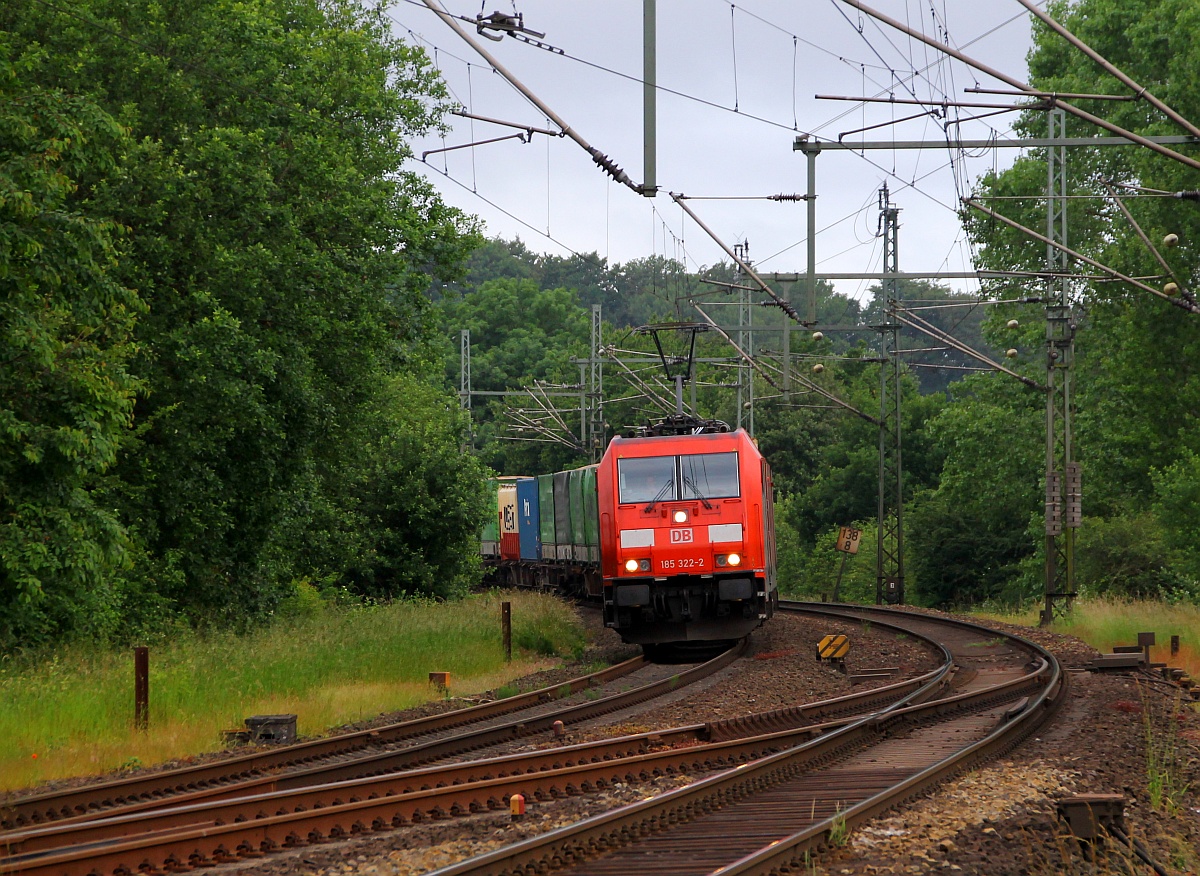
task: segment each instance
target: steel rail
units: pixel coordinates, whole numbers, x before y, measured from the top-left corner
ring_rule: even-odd
[[[36,851],[54,828],[13,836],[12,850],[21,852],[0,862],[0,870],[28,873],[118,872],[141,865],[171,869],[257,856],[271,850],[467,812],[498,808],[516,790],[540,800],[588,790],[616,781],[630,781],[680,769],[709,770],[793,746],[797,739],[841,725],[862,726],[862,719],[847,719],[824,725],[697,747],[682,755],[678,752],[634,753],[621,763],[591,763],[545,770],[533,775],[502,775],[470,786],[412,791],[380,783],[397,780],[403,783],[466,781],[467,767],[456,776],[442,769],[417,771],[372,782],[346,783],[308,792],[299,800],[284,794],[264,795],[230,804],[180,807],[172,811],[189,826],[183,829],[162,819],[148,822],[135,816],[122,820],[152,833],[119,844],[99,841],[71,850]],[[656,740],[659,745],[673,732],[713,738],[740,732],[727,721],[610,741],[608,754],[587,755],[582,745],[556,750],[551,755],[562,761],[611,756],[613,746],[635,752]],[[847,709],[850,701],[866,702],[891,689],[909,703],[921,697],[912,680],[882,688],[756,717],[760,720],[795,720],[807,710],[808,717]],[[984,691],[941,699],[933,711],[961,710],[981,701],[1011,700],[1025,691],[1041,670]],[[791,751],[807,750],[811,766],[865,742],[835,740],[832,756],[827,743],[795,746]],[[892,707],[888,710],[896,720],[919,720],[931,706]],[[825,606],[809,609],[817,613],[860,620],[863,613]],[[526,755],[493,760],[495,770],[515,769]],[[949,653],[942,648],[946,663],[936,674],[943,686],[950,669]],[[269,813],[272,805],[320,810]],[[119,834],[123,825],[109,824],[109,829]],[[232,824],[219,822],[237,819],[255,819]],[[234,811],[248,805],[257,812]],[[882,628],[891,625],[885,621],[874,620]],[[802,761],[793,756],[793,769]],[[393,794],[385,800],[371,799]]]
[[[903,781],[838,813],[814,823],[807,828],[722,868],[721,876],[745,874],[772,874],[803,861],[812,850],[830,846],[833,832],[860,825],[903,801],[926,791],[981,762],[999,757],[1019,744],[1031,735],[1055,713],[1065,698],[1067,677],[1052,654],[1029,640],[1004,632],[1005,637],[1020,643],[1042,657],[1043,664],[1034,675],[1043,682],[1042,689],[1016,709],[1010,710],[998,727],[984,738],[910,776]],[[957,620],[955,624],[989,634],[996,632],[979,624]]]

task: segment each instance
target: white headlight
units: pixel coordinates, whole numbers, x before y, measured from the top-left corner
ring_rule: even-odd
[[[638,570],[639,565],[638,560],[634,559],[630,559],[626,561],[625,566],[626,570],[630,572],[634,572]]]
[[[674,513],[673,518],[676,523],[683,523],[687,521],[688,517],[686,510],[676,510]]]

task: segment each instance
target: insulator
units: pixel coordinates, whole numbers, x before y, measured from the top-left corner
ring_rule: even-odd
[[[1200,190],[1185,190],[1183,191],[1175,192],[1173,196],[1178,199],[1200,201]]]
[[[628,186],[633,186],[632,179],[613,161],[594,147],[591,147],[590,152],[594,162],[618,182]]]

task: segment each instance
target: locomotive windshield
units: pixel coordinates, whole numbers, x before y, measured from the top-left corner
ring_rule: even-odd
[[[692,499],[732,498],[740,495],[738,472],[738,454],[733,452],[710,454],[700,454],[672,457],[623,458],[618,460],[619,502],[623,504],[664,502]]]
[[[619,502],[624,503],[635,503],[665,501],[675,501],[678,497],[675,457],[646,457],[618,459],[619,491]]]
[[[679,457],[679,465],[682,478],[683,498],[698,498],[703,499],[736,497],[740,495],[739,486],[737,452],[712,454],[699,454]]]

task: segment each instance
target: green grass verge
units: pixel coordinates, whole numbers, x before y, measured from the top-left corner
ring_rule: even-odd
[[[1152,659],[1185,670],[1194,678],[1200,679],[1200,606],[1189,604],[1171,604],[1153,601],[1127,601],[1104,599],[1076,600],[1071,612],[1054,623],[1051,630],[1081,639],[1104,653],[1111,652],[1114,645],[1136,645],[1138,632],[1155,632],[1156,643],[1151,652]],[[1010,613],[980,612],[975,616],[1037,627],[1040,605],[1025,611]],[[1179,655],[1171,656],[1169,648],[1171,635],[1179,635],[1181,639]]]
[[[151,764],[221,748],[221,730],[241,728],[245,717],[257,714],[296,713],[301,735],[317,735],[334,726],[417,705],[440,695],[428,685],[429,671],[450,672],[449,695],[475,694],[580,653],[585,643],[582,629],[570,607],[550,597],[527,593],[477,595],[456,603],[407,602],[386,606],[326,609],[247,635],[191,635],[150,649],[149,731],[133,730],[133,653],[98,652],[77,646],[23,667],[0,663],[0,790],[18,789],[56,778],[103,773],[122,767]],[[512,602],[513,661],[506,664],[501,635],[501,601]]]

